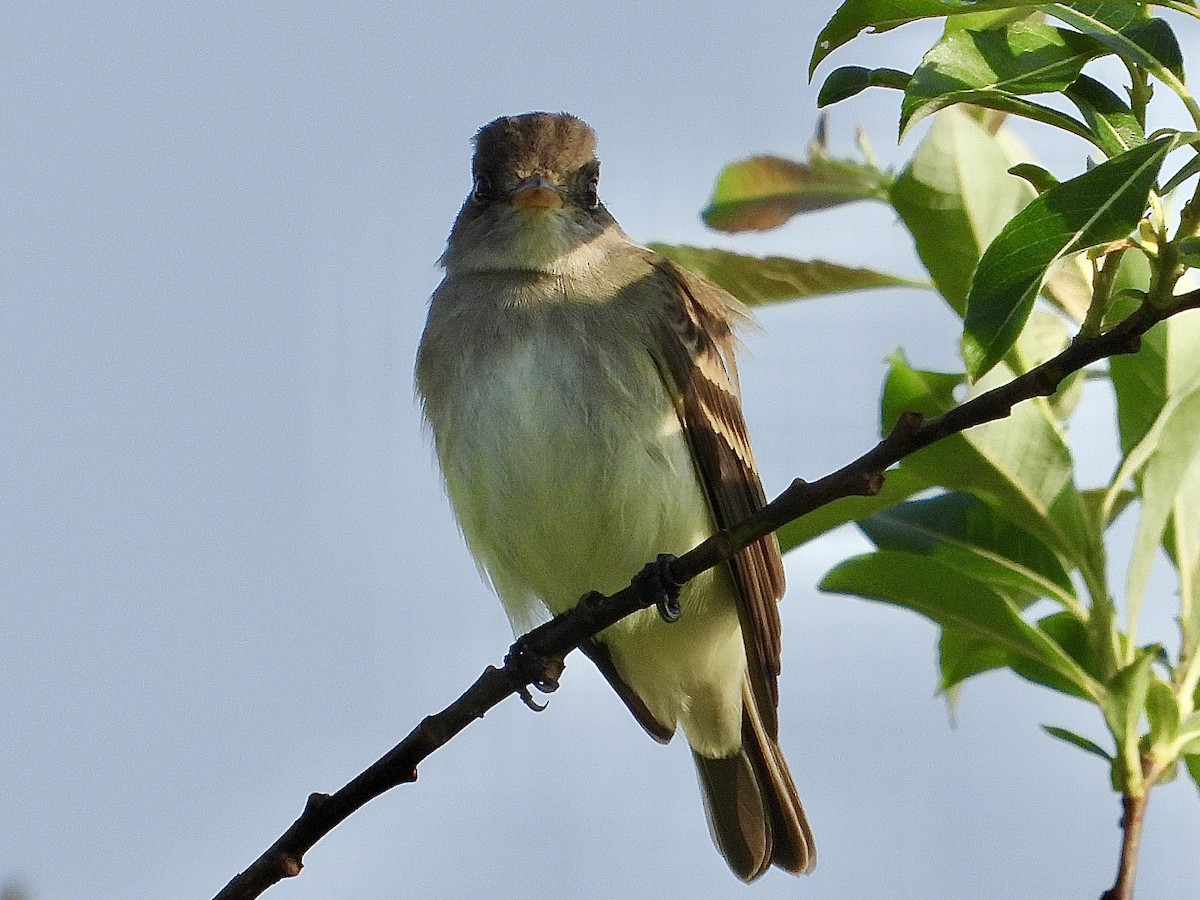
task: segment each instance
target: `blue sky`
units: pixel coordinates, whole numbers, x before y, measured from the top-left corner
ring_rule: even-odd
[[[493,116],[537,109],[573,111],[598,129],[607,206],[635,238],[708,244],[916,271],[908,237],[881,205],[821,213],[768,235],[732,238],[710,234],[697,218],[721,164],[759,151],[800,155],[816,124],[815,91],[805,80],[809,47],[834,2],[752,4],[734,13],[710,3],[317,4],[33,6],[8,11],[0,39],[0,330],[0,571],[5,613],[0,639],[0,792],[8,825],[0,831],[0,877],[25,885],[35,899],[209,897],[292,822],[310,791],[336,789],[503,655],[511,638],[501,609],[478,577],[450,516],[411,389],[412,361],[445,235],[469,184],[469,136]],[[815,591],[821,573],[864,544],[849,530],[788,557],[781,737],[818,838],[820,867],[804,881],[772,873],[748,889],[734,881],[710,844],[686,747],[651,743],[584,660],[570,660],[562,689],[539,717],[510,700],[422,766],[420,780],[374,802],[310,852],[303,875],[267,893],[280,898],[522,896],[922,898],[1098,897],[1116,869],[1118,803],[1100,763],[1041,734],[1041,721],[1101,735],[1096,712],[999,674],[966,686],[954,729],[935,690],[934,628],[913,615]],[[954,365],[954,324],[933,296],[909,289],[768,309],[741,359],[747,416],[768,491],[836,468],[874,442],[884,356],[900,345],[922,367]],[[1200,808],[1194,786],[1182,779],[1153,795],[1139,889],[1145,898],[1187,897],[1200,876]],[[860,121],[883,160],[895,165],[895,97],[880,93],[842,104],[830,119],[833,149],[846,153]],[[851,45],[833,61],[912,65],[929,30],[911,28]],[[1089,396],[1079,425],[1095,479],[1111,471],[1106,398]],[[1047,142],[1045,159],[1063,175],[1082,165],[1084,147]]]

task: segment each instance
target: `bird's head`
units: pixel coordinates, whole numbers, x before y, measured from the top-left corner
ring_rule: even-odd
[[[499,118],[481,128],[475,137],[472,189],[456,220],[442,262],[443,266],[479,270],[509,270],[557,272],[565,259],[587,249],[587,245],[616,224],[598,198],[599,163],[595,155],[596,135],[586,123],[572,115],[538,112]]]

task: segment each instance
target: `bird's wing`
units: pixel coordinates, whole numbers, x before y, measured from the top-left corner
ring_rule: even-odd
[[[608,648],[596,639],[590,639],[580,644],[580,648],[597,667],[638,722],[650,736],[660,743],[667,744],[674,735],[674,725],[665,725],[655,718],[639,695],[624,681],[613,662]]]
[[[733,322],[749,317],[740,303],[722,290],[656,254],[651,254],[652,277],[659,285],[664,314],[654,316],[658,333],[653,336],[657,363],[672,394],[699,474],[705,485],[717,527],[722,528],[737,523],[765,505],[766,498],[754,464],[740,403],[733,357]],[[768,734],[777,738],[778,675],[780,671],[781,633],[777,603],[784,590],[784,575],[777,540],[772,534],[746,547],[730,561],[735,586],[751,682]]]

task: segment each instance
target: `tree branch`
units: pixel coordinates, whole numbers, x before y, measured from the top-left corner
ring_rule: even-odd
[[[334,794],[312,793],[301,815],[258,859],[226,885],[214,900],[251,900],[282,879],[299,874],[304,854],[333,828],[371,800],[398,785],[414,781],[421,761],[514,692],[536,709],[527,687],[531,684],[546,692],[555,689],[564,657],[588,639],[629,614],[663,602],[664,579],[682,585],[780,527],[838,498],[878,493],[887,467],[945,437],[983,423],[1006,417],[1017,402],[1053,393],[1065,377],[1102,358],[1137,351],[1141,336],[1156,323],[1184,310],[1200,308],[1200,290],[1178,296],[1169,308],[1159,310],[1147,303],[1106,333],[1077,340],[1058,355],[1026,373],[939,416],[926,420],[917,414],[907,413],[877,446],[843,468],[811,484],[798,479],[776,499],[739,524],[720,531],[679,558],[650,564],[625,588],[610,597],[589,593],[576,606],[527,634],[513,645],[502,668],[488,667],[462,695],[442,711],[428,717],[390,751]]]
[[[1101,896],[1100,900],[1132,900],[1136,868],[1142,833],[1145,812],[1149,797],[1149,787],[1145,792],[1139,796],[1127,795],[1122,797],[1123,814],[1121,820],[1122,840],[1117,877],[1114,885]]]
[[[1012,380],[927,421],[915,413],[904,414],[887,437],[867,453],[837,471],[813,483],[797,480],[772,502],[737,525],[716,534],[677,560],[671,570],[675,579],[683,583],[728,558],[743,547],[823,505],[844,497],[876,493],[882,482],[874,483],[889,466],[941,439],[981,424],[1006,417],[1017,402],[1053,394],[1066,377],[1100,359],[1138,351],[1142,335],[1157,323],[1180,312],[1200,307],[1200,290],[1177,296],[1170,308],[1156,309],[1146,302],[1111,330],[1090,338],[1078,338],[1056,356]]]

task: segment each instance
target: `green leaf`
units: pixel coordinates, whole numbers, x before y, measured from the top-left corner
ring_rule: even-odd
[[[925,116],[954,103],[967,102],[1039,120],[1090,140],[1090,132],[1083,124],[1058,111],[1023,100],[1019,95],[1062,91],[1077,77],[1084,64],[1104,50],[1097,42],[1080,34],[1033,22],[1020,22],[1003,27],[983,30],[951,30],[926,55],[908,83],[901,109],[900,134]]]
[[[1041,22],[1045,16],[1029,4],[1012,8],[980,13],[964,13],[947,17],[944,26],[944,34],[965,30],[976,31],[999,27],[1021,21]]]
[[[885,473],[885,480],[878,494],[867,497],[846,497],[825,505],[784,526],[776,533],[782,552],[788,552],[836,528],[853,521],[859,520],[902,501],[929,487],[928,482],[913,472],[903,469],[892,469]]]
[[[1144,143],[1145,139],[1143,129],[1127,103],[1102,83],[1086,75],[1082,75],[1062,93],[1079,109],[1093,136],[1093,140],[1109,158]]]
[[[1021,163],[1009,168],[1009,173],[1025,180],[1039,193],[1043,192],[1059,183],[1058,179],[1051,173],[1042,167],[1032,163]]]
[[[1200,388],[1181,399],[1172,410],[1170,402],[1164,407],[1165,421],[1160,431],[1151,428],[1147,438],[1158,437],[1142,476],[1142,513],[1129,567],[1126,598],[1131,633],[1135,627],[1149,577],[1152,562],[1172,516],[1181,527],[1176,539],[1186,541],[1186,545],[1175,544],[1175,560],[1189,578],[1195,565],[1198,549],[1194,531],[1200,523]]]
[[[920,19],[1028,7],[1030,4],[1011,0],[886,0],[845,0],[819,34],[810,60],[809,73],[810,77],[820,63],[834,50],[848,42],[867,28],[875,32],[883,32]]]
[[[1033,683],[1050,688],[1070,696],[1094,702],[1094,697],[1073,681],[1041,661],[1007,651],[986,640],[963,634],[952,628],[944,628],[939,643],[939,662],[942,676],[939,686],[953,714],[958,689],[966,679],[983,672],[1007,666],[1017,675]],[[1063,611],[1042,619],[1036,627],[1053,641],[1090,676],[1099,680],[1096,654],[1085,622],[1072,613]]]
[[[1138,248],[1130,248],[1122,255],[1113,285],[1112,302],[1104,317],[1104,325],[1106,329],[1119,323],[1133,313],[1145,300],[1151,279],[1151,267],[1149,258],[1145,252]],[[1110,366],[1118,356],[1109,359]]]
[[[1037,624],[1037,628],[1049,637],[1089,675],[1099,680],[1096,663],[1096,654],[1083,621],[1079,616],[1086,614],[1080,609],[1078,615],[1073,612],[1065,611],[1046,617]],[[1040,661],[1014,656],[1009,659],[1009,664],[1015,673],[1029,681],[1085,700],[1093,699],[1076,684]]]
[[[1200,651],[1200,566],[1194,562],[1190,582],[1185,574],[1181,575],[1180,629],[1182,634],[1182,651],[1192,658]]]
[[[1090,264],[1084,254],[1073,254],[1068,256],[1055,265],[1051,267],[1042,289],[1042,296],[1077,323],[1083,323],[1092,301],[1092,273]]]
[[[962,352],[972,379],[990,370],[1012,346],[1027,319],[1049,267],[1068,254],[1123,237],[1135,229],[1145,209],[1150,187],[1174,139],[1164,138],[1134,148],[1044,192],[1016,215],[989,246],[978,263],[968,296]]]
[[[729,164],[720,173],[712,196],[701,216],[711,228],[728,232],[772,229],[798,214],[828,208],[865,199],[886,199],[891,176],[869,163],[831,158],[818,151],[812,153],[807,163],[771,156],[761,156]]]
[[[1179,764],[1178,756],[1164,765],[1162,769],[1162,774],[1158,777],[1157,785],[1164,785],[1173,781],[1178,777],[1179,769]]]
[[[1069,611],[1060,611],[1038,620],[1037,627],[1052,638],[1083,670],[1097,679],[1101,678],[1101,667],[1097,650],[1086,619]]]
[[[957,313],[963,315],[972,274],[984,248],[1001,230],[1006,222],[1035,195],[1027,183],[1007,173],[1013,162],[1002,143],[960,108],[943,110],[915,152],[912,160],[891,186],[889,199],[914,239],[917,251],[940,293]]]
[[[1200,754],[1188,754],[1183,756],[1183,760],[1193,780],[1200,789]]]
[[[888,68],[869,69],[858,66],[849,66],[836,69],[826,78],[818,94],[817,104],[818,108],[823,108],[856,95],[869,87],[877,86],[902,90],[906,88],[911,77],[908,73]]]
[[[1131,479],[1136,479],[1140,485],[1142,475],[1147,463],[1160,446],[1165,428],[1175,414],[1180,403],[1200,386],[1200,376],[1197,376],[1188,384],[1168,396],[1151,425],[1142,435],[1137,444],[1128,451],[1118,467],[1106,492],[1103,503],[1105,509],[1115,504],[1115,497]]]
[[[975,637],[1007,652],[1044,666],[1062,677],[1084,695],[1097,699],[1102,692],[1102,687],[1047,635],[1022,619],[1016,606],[988,586],[931,557],[896,551],[883,550],[846,560],[827,573],[820,586],[825,591],[855,595],[901,606],[922,614],[944,627],[949,627],[968,637]]]
[[[1180,733],[1181,719],[1179,704],[1170,686],[1152,674],[1146,698],[1146,713],[1150,728],[1150,735],[1152,742],[1161,745],[1171,745]]]
[[[845,292],[885,287],[929,287],[925,284],[899,276],[862,268],[853,268],[819,260],[803,261],[776,256],[756,257],[723,250],[682,245],[650,244],[651,248],[721,287],[748,305],[755,306]]]
[[[1139,353],[1116,356],[1109,360],[1110,375],[1116,395],[1118,408],[1118,427],[1122,452],[1127,454],[1142,441],[1153,426],[1169,399],[1193,385],[1200,376],[1200,311],[1189,311],[1170,318],[1154,326],[1143,336]]]
[[[907,117],[901,120],[901,138],[907,135],[912,127],[923,119],[934,113],[956,104],[967,104],[1021,117],[1055,127],[1087,140],[1092,140],[1091,132],[1081,123],[1069,116],[1054,109],[1005,92],[989,90],[965,90],[957,92],[944,94],[912,107]]]
[[[1200,268],[1200,236],[1190,236],[1179,241],[1177,247],[1181,262],[1191,268]]]
[[[910,366],[901,351],[896,351],[889,357],[890,369],[885,383],[881,409],[881,429],[884,434],[890,433],[904,412],[919,412],[928,419],[941,414],[956,406],[956,393],[964,383],[964,376],[960,374],[935,372],[915,369]],[[965,437],[964,433],[948,436],[945,440]],[[929,483],[939,484],[938,477],[933,477]],[[917,457],[919,453],[906,458],[906,462]],[[926,449],[935,449],[939,444],[935,444]]]
[[[932,556],[977,580],[986,583],[1022,608],[1040,597],[1050,597],[1070,605],[1077,602],[1070,579],[1060,560],[1042,540],[1009,522],[977,498],[961,492],[953,492],[926,499],[906,502],[875,514],[860,522],[860,527],[879,549],[899,550]]]
[[[1137,496],[1136,492],[1124,489],[1117,491],[1109,506],[1105,505],[1108,495],[1107,489],[1101,488],[1095,488],[1080,492],[1089,520],[1093,522],[1097,532],[1102,532],[1120,515]]]
[[[1048,404],[1039,398],[1016,405],[1009,416],[946,438],[906,458],[900,467],[913,470],[929,482],[978,496],[1019,527],[1041,538],[1073,566],[1081,566],[1102,582],[1103,557],[1072,480],[1073,460]],[[932,418],[957,405],[953,390],[961,383],[961,377],[911,369],[900,354],[893,354],[882,405],[883,428],[886,433],[903,412],[910,410]],[[1012,375],[1004,364],[972,388],[975,396]]]
[[[1035,310],[1013,346],[1005,357],[1005,361],[1015,374],[1022,374],[1049,360],[1066,348],[1070,340],[1066,323],[1061,315],[1047,310]],[[1066,419],[1078,393],[1083,372],[1075,372],[1061,383],[1057,391],[1047,398],[1059,420]]]
[[[939,643],[939,666],[941,674],[939,691],[947,695],[947,699],[953,709],[954,700],[953,693],[967,679],[983,672],[1008,666],[1009,655],[1004,649],[987,640],[965,634],[953,628],[943,627]]]
[[[1064,728],[1056,726],[1043,725],[1042,728],[1051,735],[1083,750],[1100,757],[1111,764],[1113,756],[1092,741]]]
[[[1200,312],[1185,312],[1156,325],[1142,338],[1142,349],[1137,354],[1112,358],[1109,373],[1117,396],[1119,433],[1125,456],[1106,495],[1110,498],[1132,477],[1143,486],[1151,455],[1160,447],[1167,422],[1177,414],[1182,401],[1200,387]],[[1192,465],[1177,482],[1170,500],[1170,519],[1162,534],[1162,543],[1180,576],[1180,625],[1186,647],[1194,647],[1200,639],[1200,554],[1198,526],[1200,519],[1200,471]],[[1151,564],[1164,499],[1178,473],[1179,460],[1164,459],[1154,473],[1150,509],[1143,509],[1130,577],[1136,577],[1139,585],[1144,582],[1144,569]],[[1176,448],[1167,455],[1178,456],[1180,442],[1187,443],[1186,412],[1175,427],[1185,432],[1171,439]]]
[[[1138,743],[1141,717],[1146,712],[1146,700],[1152,675],[1151,666],[1157,648],[1139,650],[1136,660],[1118,671],[1107,684],[1100,702],[1101,709],[1119,748],[1124,747],[1136,747]]]
[[[1194,712],[1181,720],[1178,726],[1178,738],[1184,753],[1200,753],[1200,712]]]
[[[1108,47],[1126,61],[1146,69],[1163,81],[1183,80],[1183,59],[1177,39],[1166,21],[1159,18],[1146,18],[1141,13],[1140,4],[1129,2],[1076,2],[1045,4],[1042,8],[1050,15],[1076,28]]]
[[[1059,315],[1046,311],[1037,310],[1031,315],[1028,325],[1022,332],[1007,360],[1013,367],[1015,371],[1021,373],[1026,372],[1050,359],[1065,349],[1070,340],[1065,323]]]

